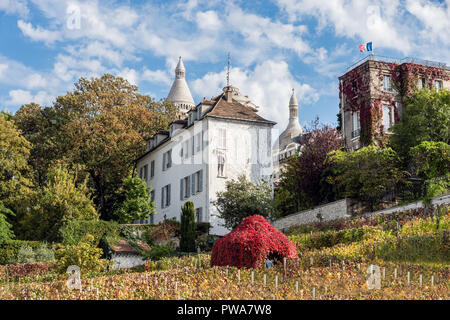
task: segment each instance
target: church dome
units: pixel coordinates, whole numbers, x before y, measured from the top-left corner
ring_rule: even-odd
[[[195,106],[195,104],[185,79],[185,68],[181,57],[179,57],[179,60],[175,70],[175,79],[173,83],[169,93],[166,100],[171,100],[174,104],[174,105],[178,107],[181,113],[185,113]]]
[[[278,139],[278,146],[279,150],[283,150],[290,144],[295,140],[295,138],[304,133],[304,131],[300,125],[298,118],[298,102],[293,89],[293,91],[289,103],[289,122],[287,127],[280,135]]]

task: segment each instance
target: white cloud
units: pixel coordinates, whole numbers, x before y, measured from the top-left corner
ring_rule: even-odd
[[[172,84],[172,80],[171,78],[166,71],[161,70],[157,70],[153,71],[145,68],[141,76],[142,80],[154,83],[162,83],[168,85]]]
[[[201,29],[209,31],[216,31],[220,29],[221,29],[222,25],[221,21],[215,11],[209,10],[210,11],[203,12],[201,11],[197,12],[196,18],[198,27]]]
[[[21,0],[0,0],[0,11],[4,11],[8,14],[17,14],[20,16],[24,17],[28,15],[29,14],[29,10],[25,1]]]
[[[48,105],[52,103],[53,98],[44,91],[39,91],[35,96],[29,91],[19,89],[17,90],[10,90],[9,95],[10,99],[6,103],[7,105],[12,106],[19,106],[33,102],[37,103],[41,105]]]
[[[319,96],[316,90],[307,84],[298,82],[292,75],[289,70],[287,62],[281,61],[268,60],[255,67],[253,71],[236,68],[232,68],[230,73],[231,83],[238,88],[243,95],[248,95],[252,102],[261,107],[260,108],[259,114],[267,119],[272,120],[277,122],[277,127],[283,130],[287,124],[288,120],[288,106],[292,88],[296,90],[296,95],[299,101],[300,108],[299,113],[301,117],[302,104],[308,104],[316,102]],[[197,96],[210,98],[222,92],[226,79],[226,73],[224,69],[222,72],[214,73],[209,73],[199,79],[194,80],[190,85],[192,90]]]
[[[133,69],[127,68],[122,69],[117,75],[127,80],[129,83],[133,85],[137,85],[139,81],[139,75],[137,71]]]
[[[23,20],[18,20],[17,24],[22,33],[30,38],[34,41],[41,41],[47,44],[50,44],[60,39],[60,34],[56,31],[52,31],[44,29],[38,26],[39,27],[34,28],[31,23],[24,22]]]

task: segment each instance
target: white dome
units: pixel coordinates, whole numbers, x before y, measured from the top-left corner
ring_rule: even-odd
[[[185,78],[185,68],[181,57],[179,57],[179,61],[175,70],[175,74],[176,76],[166,100],[171,100],[180,110],[183,113],[187,112],[190,108],[195,106],[195,104],[187,84]]]

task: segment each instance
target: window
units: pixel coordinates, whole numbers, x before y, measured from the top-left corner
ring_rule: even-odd
[[[150,172],[150,178],[153,178],[154,177],[155,165],[155,160],[153,160],[151,161]]]
[[[355,95],[357,92],[357,84],[356,80],[353,80],[352,83],[352,90]]]
[[[353,125],[352,138],[358,137],[360,134],[360,112],[358,111],[352,113],[352,121]]]
[[[191,181],[190,179],[191,185],[191,189],[192,195],[196,194],[197,193],[202,192],[203,176],[203,170],[200,170],[191,175]]]
[[[391,91],[392,87],[391,89],[391,77],[386,75],[383,78],[383,89],[386,91]]]
[[[442,82],[438,80],[435,80],[434,82],[434,86],[436,90],[437,91],[439,92],[442,88]]]
[[[150,202],[156,201],[155,200],[155,192],[153,189],[150,193]]]
[[[219,132],[218,130],[219,136],[219,148],[224,149],[226,149],[226,129],[222,128],[219,128]]]
[[[188,148],[189,142],[187,139],[184,143],[183,150],[184,158],[188,158],[189,154]]]
[[[192,136],[191,139],[191,151],[192,157],[195,153],[195,136]]]
[[[397,111],[397,113],[399,117],[400,119],[402,115],[402,106],[401,102],[395,102],[395,107]]]
[[[219,153],[218,158],[218,176],[221,177],[225,177],[225,156],[221,153]]]
[[[163,171],[164,171],[171,167],[172,163],[172,150],[169,150],[163,154]]]
[[[392,124],[392,109],[390,106],[386,105],[385,104],[382,108],[383,115],[382,118],[382,124],[384,128],[384,131],[388,131]]]
[[[148,173],[148,165],[144,165],[144,166],[140,168],[139,173],[139,178],[144,180],[147,181]]]
[[[171,192],[171,185],[169,184],[162,188],[161,193],[161,208],[164,208],[170,206]]]
[[[418,89],[420,90],[424,88],[425,86],[425,79],[423,78],[419,78],[418,85]]]
[[[196,152],[199,152],[201,150],[202,140],[202,133],[198,133],[196,136]]]
[[[170,136],[173,136],[174,127],[173,123],[170,127]]]
[[[190,194],[191,187],[190,182],[191,184],[191,176],[188,176],[180,180],[180,200],[185,200],[183,199],[189,198]]]
[[[203,222],[202,212],[202,208],[200,207],[201,208],[196,208],[195,211],[195,215],[198,223],[199,222]]]

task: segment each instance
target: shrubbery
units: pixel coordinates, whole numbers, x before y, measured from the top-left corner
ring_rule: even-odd
[[[42,242],[34,241],[11,240],[8,240],[0,245],[0,265],[7,264],[12,264],[17,263],[18,255],[20,250],[23,246],[27,246],[35,250],[42,244]]]
[[[193,202],[188,201],[182,206],[181,223],[180,251],[185,252],[195,252],[195,246],[196,232],[194,206]]]
[[[67,269],[71,264],[80,267],[81,273],[84,274],[90,271],[103,271],[107,266],[109,262],[101,258],[103,253],[102,249],[95,247],[94,237],[88,234],[82,241],[74,245],[67,245],[57,244],[55,245],[56,265],[57,270],[61,273],[65,273]]]

